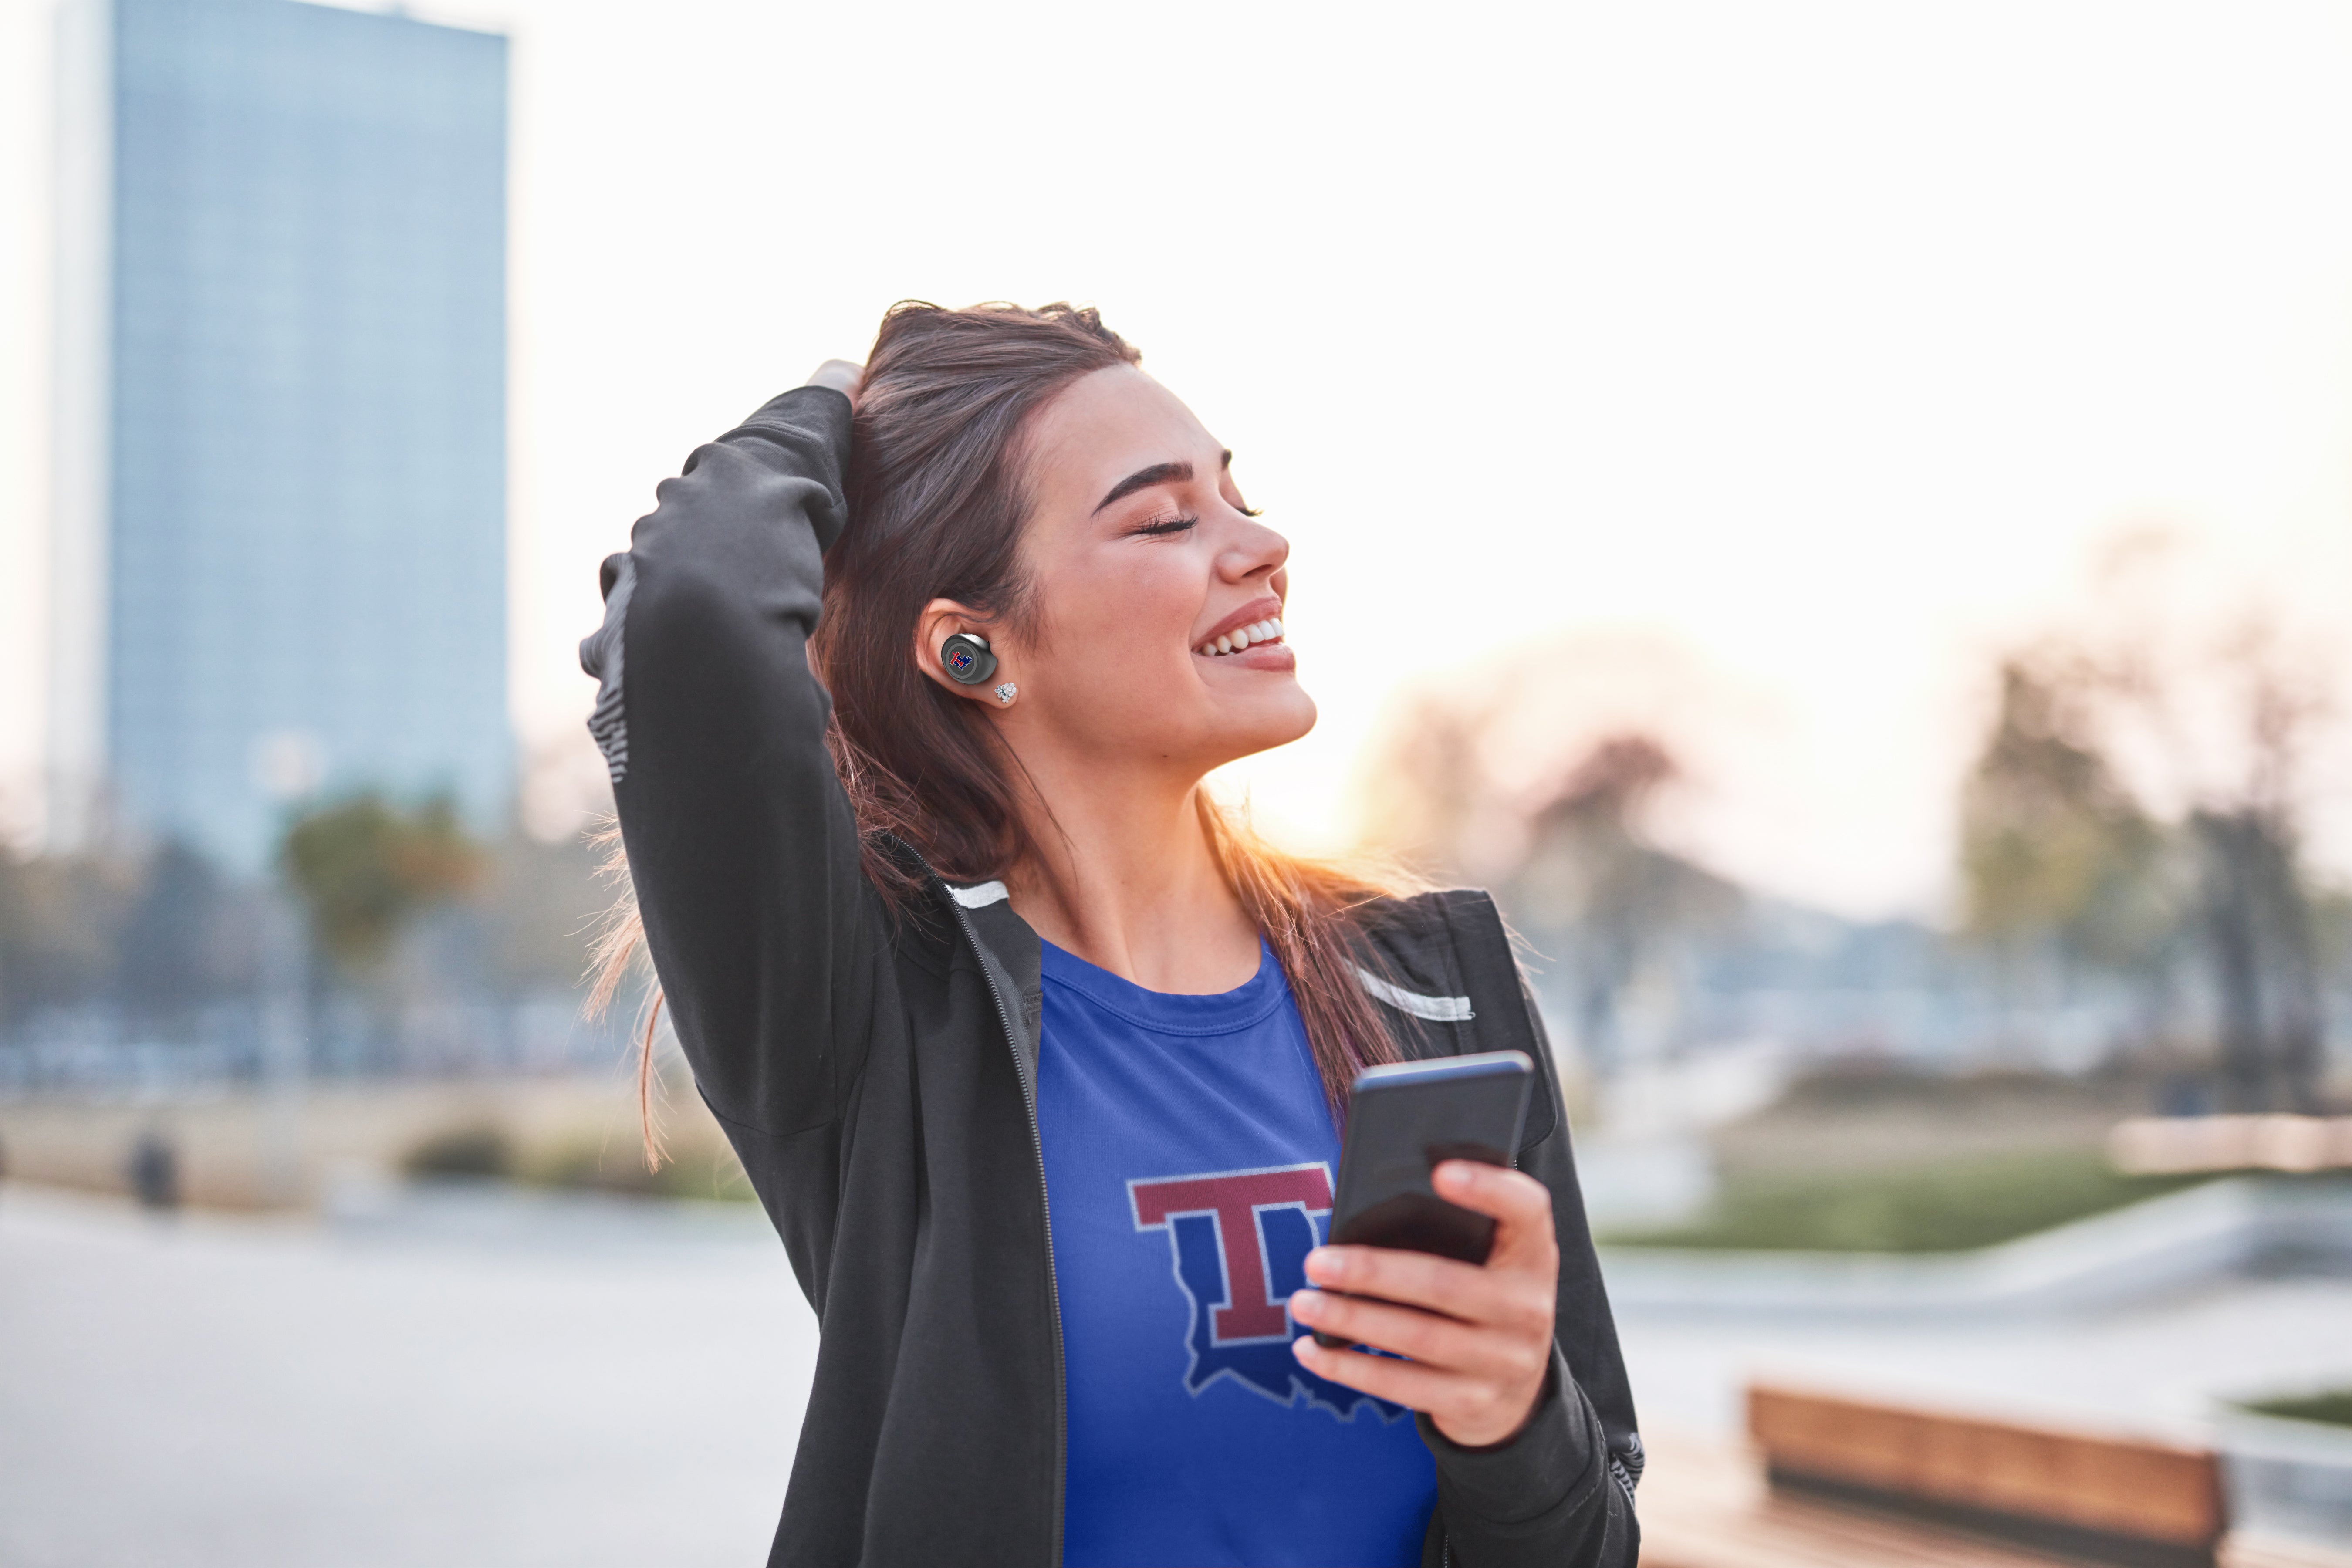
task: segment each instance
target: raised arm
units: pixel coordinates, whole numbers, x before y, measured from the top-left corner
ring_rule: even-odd
[[[881,910],[860,868],[857,829],[824,740],[831,704],[807,667],[806,640],[820,611],[824,552],[844,528],[855,368],[829,366],[809,385],[783,394],[688,458],[680,476],[658,486],[656,509],[635,523],[630,550],[604,563],[604,624],[582,645],[583,666],[601,682],[592,727],[608,764],[647,942],[677,1033],[705,1099],[724,1120],[776,1137],[834,1120],[863,1060],[864,1005],[881,949]]]

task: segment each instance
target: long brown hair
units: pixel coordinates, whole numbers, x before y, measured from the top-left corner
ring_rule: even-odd
[[[1018,765],[977,705],[953,698],[922,674],[908,653],[913,628],[929,601],[950,597],[1015,630],[1034,626],[1037,605],[1018,550],[1028,507],[1026,429],[1031,415],[1073,381],[1094,371],[1141,358],[1089,308],[984,305],[961,310],[906,300],[885,314],[857,399],[846,488],[850,523],[827,555],[821,617],[808,647],[813,669],[835,701],[828,742],[863,836],[866,875],[897,908],[913,910],[929,894],[887,843],[908,844],[944,877],[960,882],[1001,879],[1037,851],[1015,793]],[[1403,877],[1388,869],[1305,859],[1276,851],[1202,787],[1195,795],[1200,822],[1217,863],[1286,972],[1335,1119],[1343,1116],[1352,1079],[1367,1065],[1397,1059],[1397,1046],[1361,984],[1356,912],[1370,901],[1405,889]],[[617,832],[610,832],[607,865],[625,885],[596,951],[592,1008],[608,1004],[643,942]],[[650,1115],[651,1056],[658,992],[646,1013],[638,1067],[648,1159],[660,1158]]]

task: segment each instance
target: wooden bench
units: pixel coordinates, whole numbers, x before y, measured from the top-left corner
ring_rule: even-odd
[[[2214,1453],[2139,1438],[2068,1432],[1760,1385],[1748,1389],[1748,1429],[1774,1488],[1950,1525],[2081,1561],[2125,1564],[2131,1568],[2209,1568],[2227,1528],[2221,1469]]]
[[[1857,1507],[1800,1489],[1771,1486],[1759,1453],[1664,1428],[1645,1431],[1650,1460],[1638,1493],[1643,1568],[2052,1568],[2052,1554],[1892,1510]],[[2224,1540],[2217,1558],[2221,1568],[2352,1568],[2352,1552],[2233,1536]]]

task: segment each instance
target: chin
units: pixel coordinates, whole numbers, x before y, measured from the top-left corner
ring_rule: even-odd
[[[1283,693],[1271,693],[1247,705],[1247,711],[1230,714],[1231,758],[1236,759],[1282,746],[1302,738],[1312,731],[1318,714],[1312,698],[1293,681]]]

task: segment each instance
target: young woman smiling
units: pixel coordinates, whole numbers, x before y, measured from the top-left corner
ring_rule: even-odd
[[[1551,1058],[1490,900],[1472,892],[1411,894],[1273,851],[1217,808],[1202,784],[1213,767],[1305,735],[1316,718],[1283,623],[1288,544],[1245,503],[1229,453],[1089,310],[901,306],[887,313],[865,370],[835,361],[689,458],[604,571],[605,623],[583,646],[636,903],[612,942],[608,980],[643,933],[679,1044],[783,1240],[823,1338],[772,1563],[1633,1564],[1641,1443],[1581,1206]],[[1497,1220],[1497,1247],[1481,1268],[1405,1252],[1319,1246],[1352,1078],[1381,1060],[1519,1048],[1543,1067],[1516,1171],[1454,1162],[1435,1173],[1442,1194]],[[1320,1349],[1303,1329],[1322,1328],[1391,1354]]]

